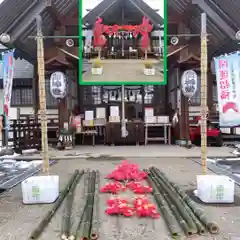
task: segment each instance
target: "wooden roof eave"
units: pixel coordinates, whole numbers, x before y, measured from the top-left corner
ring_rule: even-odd
[[[83,25],[88,26],[92,26],[95,22],[98,17],[103,16],[106,11],[115,4],[123,0],[104,0],[99,4],[86,15],[82,20]],[[141,0],[128,0],[133,5],[144,15],[149,18],[150,21],[156,26],[161,25],[164,23],[163,18],[147,4]]]
[[[204,0],[192,0],[193,5],[194,4],[196,4],[203,10],[201,11],[206,12],[209,17],[210,18],[214,21],[216,25],[226,33],[228,37],[229,37],[233,40],[235,40],[236,31],[227,23],[224,20],[220,15],[222,10],[221,9],[219,6],[216,6],[217,8],[213,10],[211,6]],[[216,4],[211,2],[211,4],[217,5]],[[215,10],[217,9],[218,11]]]

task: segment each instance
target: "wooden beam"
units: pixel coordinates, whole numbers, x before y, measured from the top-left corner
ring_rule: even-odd
[[[15,41],[20,39],[22,34],[28,29],[31,23],[35,21],[37,15],[41,14],[44,10],[46,6],[44,1],[38,1],[38,3],[33,6],[26,14],[22,19],[21,22],[19,19],[19,23],[15,26],[12,26],[12,30],[8,29],[7,30],[6,32],[10,34],[11,38],[11,43],[14,43]]]
[[[68,17],[65,17],[63,24],[66,26],[78,26],[79,24],[79,20],[77,16],[77,18],[72,16]]]
[[[51,15],[54,20],[56,25],[60,25],[64,23],[64,17],[60,15],[60,14],[57,9],[55,3],[54,4],[53,0],[45,0],[46,8],[46,9]]]

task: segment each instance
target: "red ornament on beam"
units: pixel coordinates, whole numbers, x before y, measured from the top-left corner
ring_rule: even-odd
[[[134,39],[135,38],[140,34],[142,35],[141,44],[142,49],[147,49],[149,45],[150,41],[149,37],[149,33],[152,31],[153,27],[148,18],[147,17],[143,17],[142,22],[140,25],[116,25],[116,24],[112,26],[102,24],[102,19],[100,18],[97,19],[93,30],[94,34],[94,46],[97,47],[103,47],[106,42],[106,40],[103,34],[104,33],[105,33],[110,36],[116,35],[120,31],[125,31],[133,34]]]

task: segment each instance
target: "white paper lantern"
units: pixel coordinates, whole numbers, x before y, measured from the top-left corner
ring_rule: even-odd
[[[67,83],[65,74],[61,72],[57,71],[52,74],[50,78],[50,91],[52,96],[57,99],[64,99],[62,98],[66,97],[67,91]]]
[[[181,79],[181,84],[182,92],[185,97],[189,98],[193,97],[197,90],[198,86],[198,77],[196,72],[192,70],[188,70],[183,72]]]

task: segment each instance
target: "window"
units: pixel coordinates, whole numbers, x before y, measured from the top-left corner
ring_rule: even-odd
[[[147,104],[151,104],[153,99],[154,93],[154,86],[152,85],[148,85],[144,87],[144,103]]]
[[[95,105],[100,104],[102,103],[101,88],[100,86],[94,86],[93,85],[92,90],[93,104]]]
[[[32,88],[13,88],[12,90],[11,105],[32,105],[33,103],[33,95]]]

